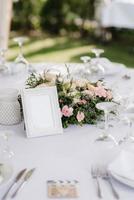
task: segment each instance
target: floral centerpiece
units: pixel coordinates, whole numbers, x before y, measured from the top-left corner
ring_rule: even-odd
[[[91,84],[88,80],[82,79],[78,80],[74,80],[70,78],[64,78],[61,76],[57,76],[54,74],[46,72],[47,73],[39,74],[31,74],[26,83],[28,88],[43,87],[50,86],[50,87],[55,85],[57,88],[58,95],[60,108],[61,110],[62,123],[64,128],[68,127],[71,124],[81,125],[86,124],[95,124],[96,120],[102,115],[103,115],[103,111],[101,111],[96,108],[96,104],[100,102],[109,101],[113,100],[112,99],[112,94],[110,90],[104,87],[102,82],[100,81],[94,84]]]

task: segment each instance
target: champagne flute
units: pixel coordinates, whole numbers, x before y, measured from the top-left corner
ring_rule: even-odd
[[[116,111],[117,105],[116,103],[112,102],[100,102],[102,103],[97,103],[96,106],[96,108],[102,111],[104,111],[105,125],[104,132],[95,140],[98,141],[113,141],[117,146],[118,144],[116,140],[112,135],[108,133],[109,125],[109,116],[110,112],[115,111]]]
[[[16,37],[12,40],[18,44],[19,48],[19,53],[16,59],[15,60],[15,67],[14,72],[17,73],[23,70],[24,70],[28,69],[29,65],[28,61],[26,60],[23,54],[22,47],[23,49],[23,44],[29,39],[26,37]]]

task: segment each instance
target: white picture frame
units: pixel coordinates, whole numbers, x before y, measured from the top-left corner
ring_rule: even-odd
[[[51,135],[62,134],[63,132],[62,124],[61,119],[61,113],[59,105],[57,91],[56,86],[51,86],[53,87],[34,88],[30,89],[23,89],[21,92],[22,103],[23,109],[24,119],[26,131],[26,134],[28,138],[34,137],[38,137]]]

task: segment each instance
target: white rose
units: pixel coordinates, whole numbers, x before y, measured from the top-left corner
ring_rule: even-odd
[[[85,87],[87,85],[88,81],[89,80],[83,79],[79,79],[81,80],[76,80],[75,83],[77,87]]]
[[[57,77],[56,74],[49,73],[45,73],[44,75],[47,81],[54,82],[55,82]]]
[[[80,99],[78,98],[74,98],[73,101],[75,104],[79,103]]]

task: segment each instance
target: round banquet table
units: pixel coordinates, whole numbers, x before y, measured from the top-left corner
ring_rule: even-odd
[[[47,195],[47,180],[79,180],[79,200],[88,200],[90,199],[97,200],[98,198],[96,194],[96,186],[91,176],[90,171],[91,165],[95,163],[108,164],[119,154],[123,147],[115,147],[111,142],[94,142],[97,137],[103,130],[95,125],[84,125],[83,127],[77,126],[71,126],[64,130],[64,134],[55,136],[44,137],[31,139],[28,139],[24,130],[24,123],[23,123],[17,125],[8,127],[0,126],[0,131],[4,130],[9,132],[9,144],[11,148],[15,154],[11,160],[14,169],[14,173],[11,180],[6,184],[0,187],[0,199],[11,183],[18,171],[24,168],[37,168],[34,174],[16,198],[20,200],[40,200],[49,199]],[[133,89],[134,79],[134,70],[126,68],[116,63],[117,67],[121,67],[121,69],[118,73],[111,76],[106,77],[105,81],[117,84],[119,90],[127,92],[131,89]],[[113,180],[114,185],[118,191],[121,200],[132,200],[134,196],[134,190],[120,183],[115,180]],[[2,76],[0,79],[0,88],[7,88],[12,87],[21,89],[24,85],[24,79],[22,80],[12,77],[5,77],[5,80]],[[108,184],[105,180],[100,180],[104,200],[110,200],[114,199],[112,193]],[[119,125],[112,128],[112,135],[116,137],[116,139],[120,139],[124,132],[124,128]],[[124,147],[134,152],[134,144]],[[131,76],[131,79],[123,79],[122,77],[127,74]],[[42,65],[36,64],[37,67],[40,71],[45,65],[40,68],[38,67]],[[50,66],[54,66],[51,63]]]

